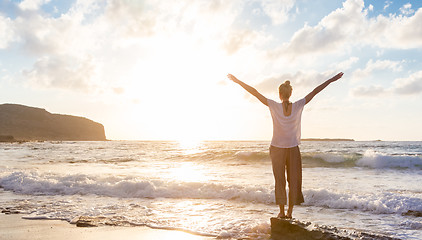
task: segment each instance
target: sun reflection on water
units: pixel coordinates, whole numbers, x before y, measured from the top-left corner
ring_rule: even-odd
[[[200,149],[203,141],[198,139],[190,138],[188,139],[182,139],[178,140],[178,144],[180,149],[183,153],[187,155],[190,154],[194,154],[200,152]]]
[[[182,163],[175,167],[171,169],[170,168],[169,177],[170,179],[178,181],[191,182],[203,182],[209,180],[206,169],[203,167],[194,163],[188,163],[190,162],[186,163]]]

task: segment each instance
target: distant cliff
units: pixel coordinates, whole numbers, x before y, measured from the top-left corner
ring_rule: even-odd
[[[49,113],[44,109],[15,104],[0,104],[0,135],[7,136],[12,136],[17,140],[43,140],[96,141],[106,140],[104,128],[102,124],[93,121],[86,118],[67,115],[55,114]]]

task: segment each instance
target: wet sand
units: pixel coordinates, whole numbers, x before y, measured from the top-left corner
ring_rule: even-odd
[[[190,240],[199,240],[214,239],[214,238],[195,235],[187,233],[181,231],[153,229],[146,227],[128,227],[106,226],[92,227],[86,228],[78,227],[65,221],[57,220],[32,220],[22,219],[23,214],[0,214],[0,239],[15,240],[46,240],[69,239],[74,239],[95,240],[100,239],[104,240],[121,239],[143,239],[147,240],[151,239],[170,239],[175,240],[179,239]]]

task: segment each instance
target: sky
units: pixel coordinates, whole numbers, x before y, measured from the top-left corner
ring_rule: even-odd
[[[229,72],[254,87],[265,96],[278,101],[278,85],[289,79],[293,87],[292,102],[301,99],[314,88],[340,71],[345,73],[342,79],[330,85],[306,105],[302,117],[302,138],[351,138],[357,140],[422,140],[422,1],[329,0],[181,0],[176,1],[154,0],[22,0],[0,0],[0,103],[14,103],[43,108],[50,112],[87,117],[104,125],[107,138],[113,140],[173,140],[188,141],[211,140],[270,140],[272,135],[272,121],[268,108],[225,77]]]

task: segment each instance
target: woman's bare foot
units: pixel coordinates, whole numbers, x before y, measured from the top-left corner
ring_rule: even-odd
[[[288,210],[287,211],[286,218],[291,219],[292,217],[293,206],[289,206]]]
[[[282,219],[287,217],[286,216],[284,213],[284,212],[280,212],[277,217],[278,218]]]

